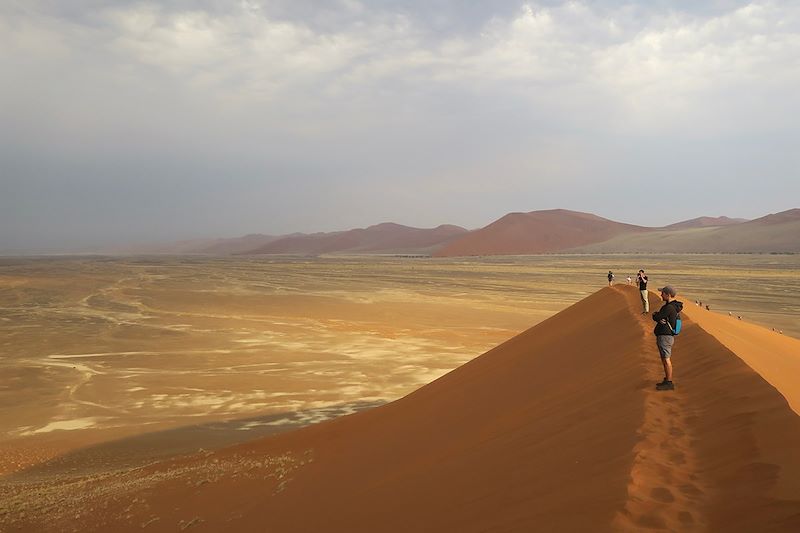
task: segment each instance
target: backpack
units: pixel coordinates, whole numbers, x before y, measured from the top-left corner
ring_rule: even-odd
[[[679,312],[676,317],[676,325],[674,329],[673,328],[668,319],[666,322],[673,336],[677,336],[680,332],[682,328],[682,322],[681,317]]]

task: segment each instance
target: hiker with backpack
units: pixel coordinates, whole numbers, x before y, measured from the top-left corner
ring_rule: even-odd
[[[676,290],[672,286],[668,285],[660,289],[661,300],[665,302],[659,311],[651,315],[656,323],[654,331],[656,342],[664,369],[665,375],[664,380],[656,385],[656,390],[674,390],[674,385],[672,379],[672,370],[671,355],[675,337],[681,330],[681,320],[680,313],[684,305],[675,299],[677,294]]]
[[[610,269],[607,276],[608,280],[608,285],[611,286],[613,285],[614,275]]]

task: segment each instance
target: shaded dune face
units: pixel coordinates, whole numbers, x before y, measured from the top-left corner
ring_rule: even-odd
[[[190,527],[196,531],[638,531],[649,528],[689,531],[797,531],[800,519],[800,420],[778,392],[684,314],[685,330],[675,343],[676,391],[656,392],[653,385],[661,376],[650,317],[639,315],[638,290],[621,286],[602,290],[394,403],[299,430],[210,453],[201,453],[95,481],[90,486],[97,496],[78,505],[64,495],[60,511],[45,509],[50,530],[174,531]],[[32,520],[26,523],[32,531],[44,524]]]
[[[691,325],[680,338],[679,349],[686,352],[686,357],[681,359],[681,389],[686,389],[681,399],[685,413],[686,431],[694,440],[694,451],[698,459],[696,475],[708,489],[707,494],[697,496],[707,501],[707,522],[711,531],[800,531],[800,417],[790,409],[785,398],[734,354],[696,325]],[[695,489],[689,484],[682,489],[689,493]]]

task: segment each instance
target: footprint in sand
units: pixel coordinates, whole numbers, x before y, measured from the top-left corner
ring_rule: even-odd
[[[666,528],[666,524],[663,518],[657,515],[653,514],[646,514],[648,515],[643,515],[636,519],[635,524],[643,528],[662,529]]]
[[[670,428],[669,433],[672,437],[681,437],[685,435],[685,432],[681,429],[674,426]]]
[[[679,487],[680,492],[688,497],[696,497],[700,496],[704,493],[693,484],[684,484]]]
[[[651,497],[655,500],[662,503],[671,503],[675,501],[675,499],[671,491],[664,487],[658,487],[651,490]]]
[[[679,451],[675,451],[669,455],[669,460],[674,464],[678,465],[682,465],[686,463],[685,454]]]

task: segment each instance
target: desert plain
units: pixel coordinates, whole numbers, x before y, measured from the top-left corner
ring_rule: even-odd
[[[54,482],[92,473],[131,468],[184,453],[213,450],[378,406],[402,397],[606,286],[605,273],[612,269],[620,286],[641,267],[650,274],[651,290],[670,282],[689,308],[699,299],[722,317],[733,316],[789,337],[799,337],[800,255],[545,255],[496,258],[446,259],[378,257],[271,258],[151,257],[8,258],[0,260],[0,472],[17,486],[24,478]],[[599,302],[598,319],[613,327]]]
[[[668,282],[676,286],[687,304],[699,300],[715,310],[800,337],[800,255],[691,255],[637,256],[545,255],[498,258],[448,259],[373,257],[283,258],[132,257],[128,258],[9,258],[0,260],[0,419],[1,473],[10,473],[70,449],[127,436],[205,424],[203,433],[210,443],[227,442],[231,433],[242,439],[276,429],[305,424],[399,398],[603,287],[607,270],[615,271],[617,285],[643,267],[650,274],[651,290]],[[161,445],[154,453],[173,453],[175,448]],[[219,421],[234,421],[232,426],[214,426]],[[186,443],[194,447],[199,436],[193,435]],[[169,434],[173,447],[183,441]]]

